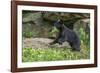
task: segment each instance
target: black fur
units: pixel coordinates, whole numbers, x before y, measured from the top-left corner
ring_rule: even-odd
[[[61,44],[66,41],[69,43],[72,48],[72,50],[80,51],[80,40],[77,34],[72,30],[66,27],[61,20],[59,20],[55,22],[54,25],[59,31],[59,34],[57,38],[51,43],[50,42],[51,45],[57,43]]]

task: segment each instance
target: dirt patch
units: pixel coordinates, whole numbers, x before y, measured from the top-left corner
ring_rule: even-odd
[[[66,42],[61,45],[57,44],[52,45],[48,44],[50,43],[54,40],[53,39],[43,38],[23,38],[23,48],[30,48],[31,47],[35,49],[36,48],[43,48],[44,50],[44,48],[57,47],[59,48],[64,47],[70,48],[69,44]]]

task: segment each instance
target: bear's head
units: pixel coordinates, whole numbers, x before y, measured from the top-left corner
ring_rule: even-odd
[[[54,23],[54,27],[58,28],[56,29],[61,29],[63,25],[63,21],[59,19],[60,20],[58,20]]]

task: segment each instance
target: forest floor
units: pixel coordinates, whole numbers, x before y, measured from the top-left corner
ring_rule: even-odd
[[[71,48],[67,42],[66,42],[61,45],[57,44],[51,45],[48,44],[50,43],[54,40],[53,39],[43,38],[23,38],[23,45],[22,56],[22,60],[23,62],[27,62],[42,61],[51,61],[66,60],[76,60],[85,59],[89,59],[90,57],[90,52],[89,48],[88,48],[84,45],[83,44],[79,47],[81,47],[81,51],[80,52],[74,51],[71,50]]]
[[[48,44],[50,43],[55,39],[42,38],[24,38],[23,41],[23,48],[30,48],[28,47],[35,48],[43,48],[41,49],[45,48],[44,49],[56,46],[57,48],[61,48],[65,47],[70,48],[69,44],[66,42],[61,45],[57,44],[52,45]]]

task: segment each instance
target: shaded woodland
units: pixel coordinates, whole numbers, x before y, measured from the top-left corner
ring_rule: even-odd
[[[89,55],[90,53],[90,14],[88,13],[76,13],[60,12],[56,12],[40,11],[27,11],[23,10],[22,13],[22,29],[23,45],[23,62],[41,61],[45,61],[58,60],[72,60],[83,59],[87,59],[91,56]],[[81,52],[73,52],[69,49],[67,49],[71,47],[67,43],[63,45],[62,46],[57,44],[52,46],[49,45],[50,42],[57,37],[57,33],[59,32],[58,30],[53,28],[53,23],[59,19],[61,20],[65,23],[63,24],[70,29],[75,31],[80,38],[81,42]],[[65,46],[66,45],[68,46]]]

